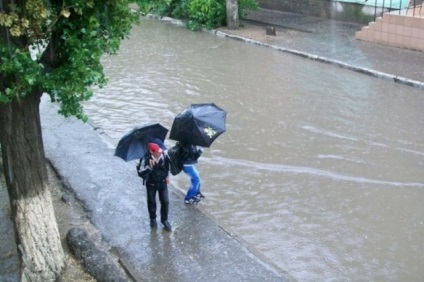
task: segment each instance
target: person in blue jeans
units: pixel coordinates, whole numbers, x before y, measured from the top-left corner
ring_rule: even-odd
[[[200,157],[204,149],[191,144],[180,144],[182,148],[183,154],[182,152],[183,158],[183,170],[190,178],[191,183],[184,200],[185,204],[195,204],[205,197],[200,190],[201,184],[201,180],[198,172],[195,166],[199,157]]]

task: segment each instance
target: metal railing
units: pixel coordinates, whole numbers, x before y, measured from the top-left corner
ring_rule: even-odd
[[[412,16],[415,17],[415,16],[420,17],[424,16],[424,13],[423,15],[422,10],[423,0],[411,0],[409,3],[408,9],[407,10],[407,14],[409,14],[411,6],[412,8]],[[417,15],[416,13],[417,11]]]
[[[382,1],[374,0],[374,21],[377,17],[382,16],[385,12],[392,13],[397,13],[400,15],[406,15],[416,17],[424,17],[424,10],[422,10],[423,0],[410,0],[406,8],[402,5],[405,1],[399,1],[399,6],[395,7],[392,0],[384,0]],[[365,0],[368,5],[372,5],[369,0]]]

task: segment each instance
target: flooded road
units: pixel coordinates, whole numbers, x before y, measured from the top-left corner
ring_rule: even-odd
[[[131,39],[124,42],[118,55],[104,58],[105,71],[110,79],[108,86],[97,90],[92,100],[84,105],[90,120],[116,141],[135,126],[158,122],[170,129],[174,116],[191,103],[213,102],[227,111],[227,129],[202,156],[197,167],[203,181],[202,189],[206,198],[201,204],[203,209],[230,233],[267,263],[301,281],[422,281],[424,277],[424,206],[422,202],[424,195],[424,94],[422,90],[396,84],[265,48],[205,33],[194,33],[183,28],[144,18],[141,25],[133,29]],[[185,175],[179,175],[171,180],[176,188],[185,192],[188,182]],[[167,145],[172,146],[175,142],[167,139]]]

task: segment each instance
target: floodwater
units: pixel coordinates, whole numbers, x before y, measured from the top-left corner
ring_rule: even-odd
[[[91,120],[117,142],[124,134],[135,126],[158,121],[169,129],[175,115],[192,103],[213,102],[228,111],[227,129],[203,155],[197,166],[203,181],[202,189],[207,198],[201,203],[203,209],[230,233],[266,262],[282,273],[286,273],[300,281],[424,281],[424,132],[424,94],[421,90],[378,79],[258,46],[205,33],[188,31],[184,28],[144,18],[142,25],[134,28],[130,39],[124,42],[118,55],[104,58],[105,73],[111,78],[108,86],[97,90],[92,100],[84,106]],[[178,190],[185,191],[188,184],[184,174],[171,179]],[[166,145],[171,146],[175,141],[167,140]]]

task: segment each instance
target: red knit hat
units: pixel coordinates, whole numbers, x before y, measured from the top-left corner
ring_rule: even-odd
[[[161,150],[161,148],[155,143],[148,143],[148,149],[153,152],[160,152]]]

